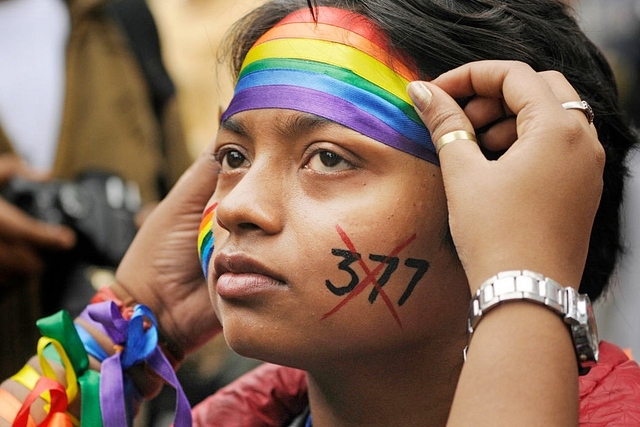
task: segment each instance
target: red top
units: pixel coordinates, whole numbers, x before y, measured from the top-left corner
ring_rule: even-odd
[[[194,427],[286,427],[294,417],[303,412],[308,404],[306,376],[303,371],[269,364],[264,364],[248,373],[202,402],[193,409]],[[601,426],[634,427],[640,426],[640,367],[615,345],[602,341],[600,345],[600,361],[587,375],[579,378],[580,415],[579,426],[597,427]]]

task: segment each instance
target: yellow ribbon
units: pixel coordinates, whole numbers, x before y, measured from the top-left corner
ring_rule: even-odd
[[[41,377],[37,370],[27,363],[20,371],[10,378],[28,389],[33,390]],[[51,399],[49,392],[45,392],[40,395],[41,398],[47,402],[44,409],[48,412]],[[66,414],[73,426],[80,427],[80,421],[69,413]],[[55,424],[53,418],[50,422]],[[57,420],[59,417],[55,416]]]

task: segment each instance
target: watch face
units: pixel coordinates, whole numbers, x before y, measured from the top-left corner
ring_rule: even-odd
[[[594,358],[597,363],[599,354],[599,340],[596,320],[595,315],[593,311],[592,305],[588,296],[584,295],[586,301],[586,305],[588,328],[587,330],[591,347],[594,351]]]
[[[596,321],[590,300],[587,295],[577,295],[576,304],[576,312],[577,316],[571,324],[571,329],[581,374],[587,373],[590,368],[594,366],[597,362],[599,354],[599,345]]]

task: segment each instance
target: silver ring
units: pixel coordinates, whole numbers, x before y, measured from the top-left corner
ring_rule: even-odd
[[[585,101],[574,101],[570,102],[566,102],[561,105],[567,110],[574,109],[582,111],[585,115],[587,119],[589,124],[593,123],[595,115],[590,105]]]

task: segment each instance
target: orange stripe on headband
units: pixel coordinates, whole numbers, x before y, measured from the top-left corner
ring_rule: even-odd
[[[315,9],[317,21],[315,23],[327,24],[353,32],[370,41],[386,51],[389,47],[388,40],[380,28],[363,16],[343,9],[330,7],[319,7]],[[276,25],[283,25],[291,23],[310,23],[308,9],[301,9],[290,14]],[[401,62],[412,63],[409,58],[397,57]]]
[[[284,39],[306,39],[321,40],[338,43],[355,48],[360,51],[363,52],[376,59],[409,81],[418,79],[417,73],[411,70],[401,61],[396,58],[387,51],[375,43],[356,32],[329,24],[320,23],[316,24],[310,23],[296,22],[282,25],[277,25],[264,35],[255,43],[254,47],[273,40]]]

